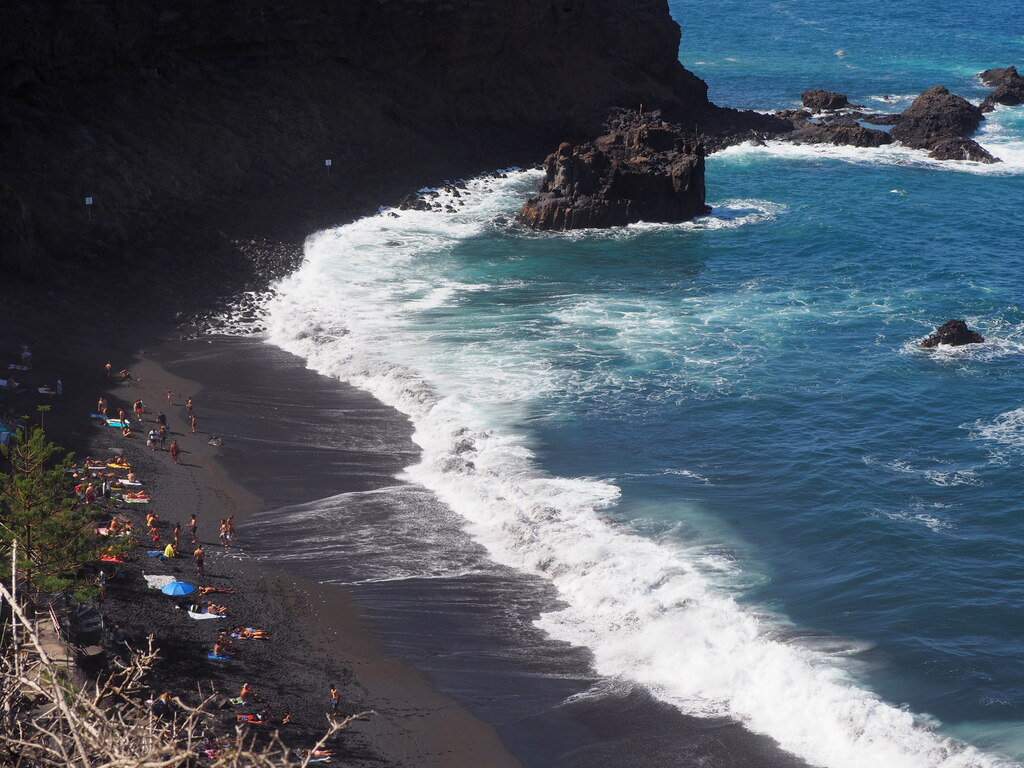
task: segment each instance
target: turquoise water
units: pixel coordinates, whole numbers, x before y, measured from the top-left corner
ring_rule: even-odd
[[[613,232],[536,235],[510,222],[539,179],[535,171],[472,181],[455,214],[388,212],[313,238],[303,268],[284,283],[270,310],[269,339],[305,357],[316,370],[356,383],[411,416],[424,459],[406,473],[453,509],[496,561],[551,579],[562,600],[537,622],[550,635],[591,649],[599,673],[641,685],[688,714],[732,716],[816,765],[977,766],[1024,760],[1024,572],[1021,469],[1024,462],[1024,284],[1018,211],[1024,195],[1024,107],[993,114],[979,141],[1007,162],[992,167],[935,163],[914,150],[771,147],[736,147],[707,159],[710,217],[684,226],[640,225]],[[986,92],[972,77],[986,67],[1020,63],[1024,10],[1006,3],[954,11],[920,0],[907,4],[776,3],[769,6],[671,4],[684,29],[682,62],[711,83],[711,96],[721,104],[769,109],[792,106],[807,87],[835,88],[876,109],[899,110],[919,91],[938,83],[977,100]],[[964,318],[988,340],[983,346],[926,352],[916,342],[951,317]]]

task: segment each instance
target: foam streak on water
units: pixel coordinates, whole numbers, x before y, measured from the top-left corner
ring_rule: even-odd
[[[743,380],[752,360],[724,306],[694,297],[690,305],[575,295],[553,285],[539,286],[531,312],[501,298],[503,290],[524,291],[522,279],[494,277],[489,283],[466,281],[447,265],[455,257],[489,262],[486,243],[473,252],[474,241],[525,237],[531,248],[562,248],[573,239],[523,236],[495,217],[510,217],[537,173],[471,181],[457,214],[388,211],[310,239],[304,266],[282,284],[268,311],[268,340],[307,359],[312,368],[364,388],[411,418],[423,459],[407,473],[468,521],[468,530],[497,561],[551,579],[566,607],[543,615],[539,624],[551,635],[592,649],[599,673],[634,680],[689,714],[733,716],[813,763],[838,768],[962,768],[998,765],[998,761],[926,727],[914,714],[884,702],[857,684],[845,655],[784,641],[785,620],[738,604],[732,580],[719,580],[699,563],[711,555],[697,543],[657,541],[624,531],[603,517],[619,498],[620,488],[611,478],[554,476],[539,468],[528,425],[538,401],[584,400],[595,382],[659,400],[697,398],[710,391],[758,387]],[[711,218],[674,228],[693,235],[756,226],[785,214],[785,207],[762,200],[722,201]],[[819,312],[811,296],[758,294],[748,306],[728,311],[771,313],[781,324],[800,323]],[[576,238],[619,238],[627,244],[650,228],[640,227]],[[702,329],[701,343],[678,354],[686,328]],[[651,388],[628,372],[640,366],[665,385]],[[462,308],[483,301],[494,302],[480,319]],[[672,366],[685,366],[689,378],[674,373]],[[707,339],[717,339],[719,347],[709,352]]]

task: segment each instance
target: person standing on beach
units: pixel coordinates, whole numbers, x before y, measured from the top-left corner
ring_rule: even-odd
[[[201,545],[196,548],[193,554],[194,559],[196,564],[195,569],[197,575],[202,576],[204,575],[204,567],[205,553]]]
[[[226,519],[228,537],[228,541],[232,542],[236,539],[236,534],[235,529],[233,523],[233,514]]]
[[[167,426],[167,419],[166,415],[161,411],[156,418],[156,423],[161,426]]]
[[[331,714],[337,714],[340,701],[340,694],[336,686],[333,682],[330,686],[330,698],[332,703]]]
[[[139,399],[134,402],[133,407],[135,413],[140,423],[143,421],[144,405],[142,400]]]
[[[152,451],[156,452],[157,443],[159,439],[159,433],[155,429],[149,431],[148,438],[148,444]]]
[[[112,364],[108,361],[104,366],[106,374],[106,377],[108,380],[112,378]]]
[[[219,538],[221,546],[228,546],[228,527],[226,519],[222,519],[219,530]]]
[[[176,550],[180,547],[180,523],[176,522],[173,529],[173,543]]]
[[[98,400],[97,407],[97,412],[104,417],[108,416],[107,415],[107,409],[108,405],[106,399],[101,395]]]
[[[193,434],[196,433],[197,425],[197,421],[195,415],[191,413],[190,417],[191,427],[191,431]]]
[[[158,432],[159,437],[160,441],[160,447],[161,451],[165,450],[166,443],[168,435],[168,430],[166,425],[161,425]]]
[[[170,452],[173,463],[178,464],[178,459],[180,451],[176,440],[172,440],[170,446]]]
[[[191,417],[193,413],[193,402],[191,397],[189,397],[186,402],[186,414]]]
[[[191,540],[191,544],[197,544],[198,542],[196,535],[197,527],[197,521],[196,514],[192,513],[188,526],[190,532]]]
[[[166,396],[168,404],[169,405],[173,405],[173,394],[172,390],[168,389],[166,392]]]

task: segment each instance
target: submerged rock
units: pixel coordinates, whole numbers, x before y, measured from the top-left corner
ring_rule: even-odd
[[[683,132],[680,126],[662,121],[657,113],[642,115],[623,112],[608,124],[608,133],[591,142],[575,146],[566,142],[545,159],[546,175],[538,195],[527,201],[519,212],[518,222],[535,229],[558,230],[620,226],[640,221],[657,222],[681,222],[710,212],[705,197],[703,145]]]
[[[982,343],[986,340],[980,334],[969,329],[964,320],[950,319],[920,343],[920,347],[927,348],[932,348],[942,344],[953,346],[959,346],[972,343]]]

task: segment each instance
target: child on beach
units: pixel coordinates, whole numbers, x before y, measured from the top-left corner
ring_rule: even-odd
[[[178,464],[178,459],[180,451],[176,440],[172,440],[170,446],[170,452],[172,460],[174,464]]]

